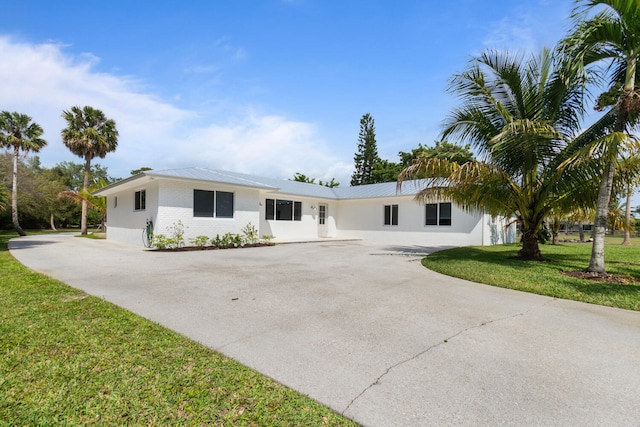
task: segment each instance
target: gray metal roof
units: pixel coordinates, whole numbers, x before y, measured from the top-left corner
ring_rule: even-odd
[[[339,187],[331,188],[315,184],[271,178],[235,172],[193,167],[185,168],[153,171],[147,171],[140,174],[112,184],[98,191],[115,188],[124,183],[133,181],[143,177],[171,178],[187,180],[192,180],[242,186],[273,191],[277,193],[327,199],[356,199],[414,195],[423,188],[420,181],[407,181],[403,183],[401,191],[397,191],[397,182],[391,182],[348,187]]]

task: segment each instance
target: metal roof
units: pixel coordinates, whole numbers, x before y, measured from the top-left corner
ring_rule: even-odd
[[[145,177],[150,177],[199,181],[242,186],[272,191],[276,193],[337,200],[344,199],[356,199],[415,195],[424,187],[424,183],[420,181],[407,181],[403,183],[401,190],[397,192],[397,182],[392,182],[346,187],[337,187],[331,188],[315,184],[271,178],[235,172],[202,168],[198,167],[153,171],[146,171],[140,174],[112,184],[97,191],[96,193],[110,193],[112,189],[121,185]]]

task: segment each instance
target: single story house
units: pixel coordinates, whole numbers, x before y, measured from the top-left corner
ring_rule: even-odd
[[[185,168],[159,171],[147,171],[106,186],[94,193],[107,198],[107,239],[143,246],[142,232],[148,219],[153,221],[155,233],[170,234],[165,230],[180,220],[185,227],[185,241],[200,235],[212,237],[230,232],[240,234],[243,227],[250,223],[257,228],[260,236],[270,235],[277,241],[325,238],[354,238],[425,245],[489,245],[515,241],[515,225],[505,227],[505,220],[481,213],[471,213],[446,200],[430,203],[418,203],[414,198],[420,187],[417,181],[406,181],[399,192],[394,182],[348,187],[331,188],[314,184],[268,178],[233,172],[200,168]]]

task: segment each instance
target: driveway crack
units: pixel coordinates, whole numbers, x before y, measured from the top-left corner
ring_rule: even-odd
[[[480,324],[468,327],[444,339],[437,343],[432,345],[412,356],[396,363],[390,366],[368,386],[351,400],[341,413],[344,416],[346,413],[355,402],[372,388],[380,383],[381,380],[396,368],[419,358],[434,349],[464,334],[469,331],[483,327],[487,325],[506,320],[512,319],[517,317],[524,316],[534,309],[543,307],[557,300],[557,298],[553,298],[541,304],[530,308],[522,312],[499,318],[482,322]]]

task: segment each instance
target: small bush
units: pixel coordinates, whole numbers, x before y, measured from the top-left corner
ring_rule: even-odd
[[[201,236],[196,236],[196,237],[189,240],[191,244],[199,248],[203,248],[206,247],[209,242],[209,237],[200,235]]]
[[[153,237],[152,242],[152,246],[157,248],[160,249],[167,249],[172,248],[176,245],[173,239],[163,234],[154,234]]]
[[[241,230],[247,243],[253,244],[257,243],[259,239],[259,235],[258,231],[255,226],[251,223],[249,223]]]

